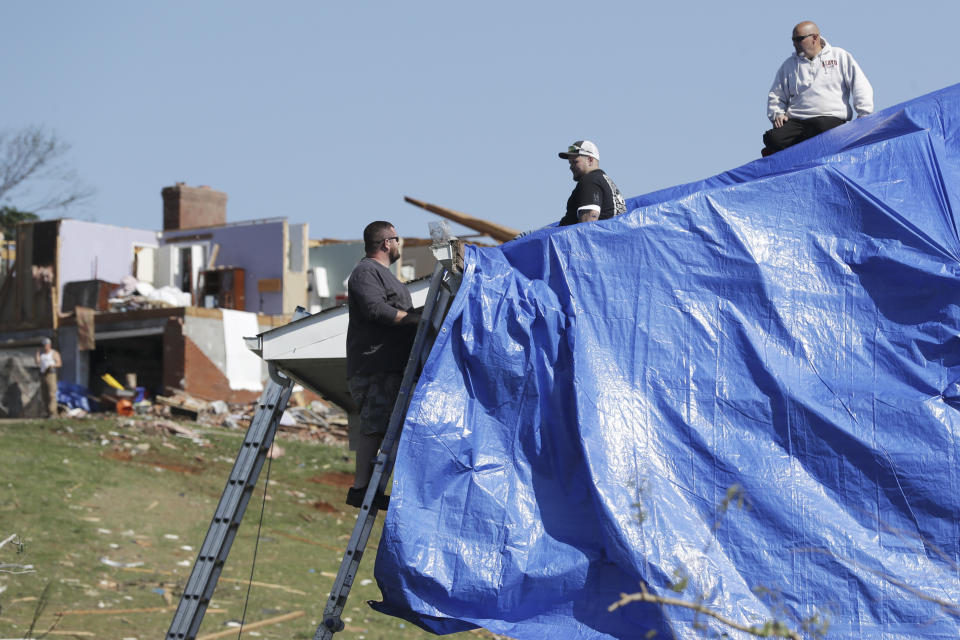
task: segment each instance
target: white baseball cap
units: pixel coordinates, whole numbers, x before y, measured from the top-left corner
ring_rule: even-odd
[[[587,140],[573,142],[566,151],[558,154],[561,159],[567,159],[579,156],[586,156],[594,158],[599,162],[599,153],[597,145],[591,141]]]

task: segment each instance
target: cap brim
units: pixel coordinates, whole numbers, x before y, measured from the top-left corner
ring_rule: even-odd
[[[582,154],[579,153],[561,152],[557,155],[562,159],[568,159],[582,155]]]

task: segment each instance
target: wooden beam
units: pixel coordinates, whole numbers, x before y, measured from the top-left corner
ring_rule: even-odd
[[[282,292],[282,280],[279,278],[263,278],[258,280],[257,284],[258,286],[258,292]]]
[[[404,196],[405,201],[479,232],[483,233],[502,243],[513,239],[521,232],[512,228],[468,215],[464,213]]]
[[[196,640],[212,640],[237,636],[243,631],[253,630],[267,626],[284,622],[301,617],[305,615],[305,611],[299,610],[290,613],[275,617],[244,625],[242,628],[236,628],[198,636]]]
[[[220,243],[214,243],[209,257],[207,262],[206,269],[211,271],[215,266],[218,256],[220,248]]]

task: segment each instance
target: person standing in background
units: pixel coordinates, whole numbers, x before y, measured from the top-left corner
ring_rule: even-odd
[[[57,371],[62,365],[61,357],[58,351],[53,348],[50,338],[44,337],[41,342],[41,346],[35,354],[35,360],[40,370],[41,382],[41,390],[43,402],[47,409],[49,417],[57,417],[58,413],[57,392]]]

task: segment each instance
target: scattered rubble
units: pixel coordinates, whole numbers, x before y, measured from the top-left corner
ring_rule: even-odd
[[[200,434],[194,429],[184,424],[184,420],[208,427],[221,427],[232,430],[247,429],[257,409],[257,401],[245,404],[228,403],[221,400],[205,401],[180,390],[167,389],[168,395],[141,400],[132,404],[132,410],[124,410],[108,401],[112,396],[106,395],[99,397],[101,409],[118,413],[126,418],[121,424],[125,426],[135,426],[143,430],[159,431],[197,441],[201,440]],[[334,405],[318,399],[306,403],[301,392],[291,395],[291,403],[284,412],[279,424],[279,431],[285,437],[305,441],[314,441],[326,444],[340,444],[348,441],[347,415]],[[86,409],[61,403],[60,416],[75,419],[81,419],[97,416]]]
[[[108,302],[110,311],[117,312],[144,309],[172,307],[182,307],[191,305],[191,295],[175,287],[169,286],[158,288],[147,282],[139,281],[132,276],[126,276],[119,287],[114,291]]]
[[[321,400],[315,400],[303,406],[293,406],[292,403],[298,401],[298,396],[292,396],[291,405],[287,407],[279,424],[279,431],[288,437],[306,441],[316,441],[328,444],[347,442],[347,415],[336,406]],[[175,396],[166,398],[164,404],[172,410],[175,408],[189,412],[196,411],[196,422],[209,426],[220,426],[232,429],[248,427],[257,409],[257,401],[245,405],[224,403],[223,401],[205,402],[181,393]]]

